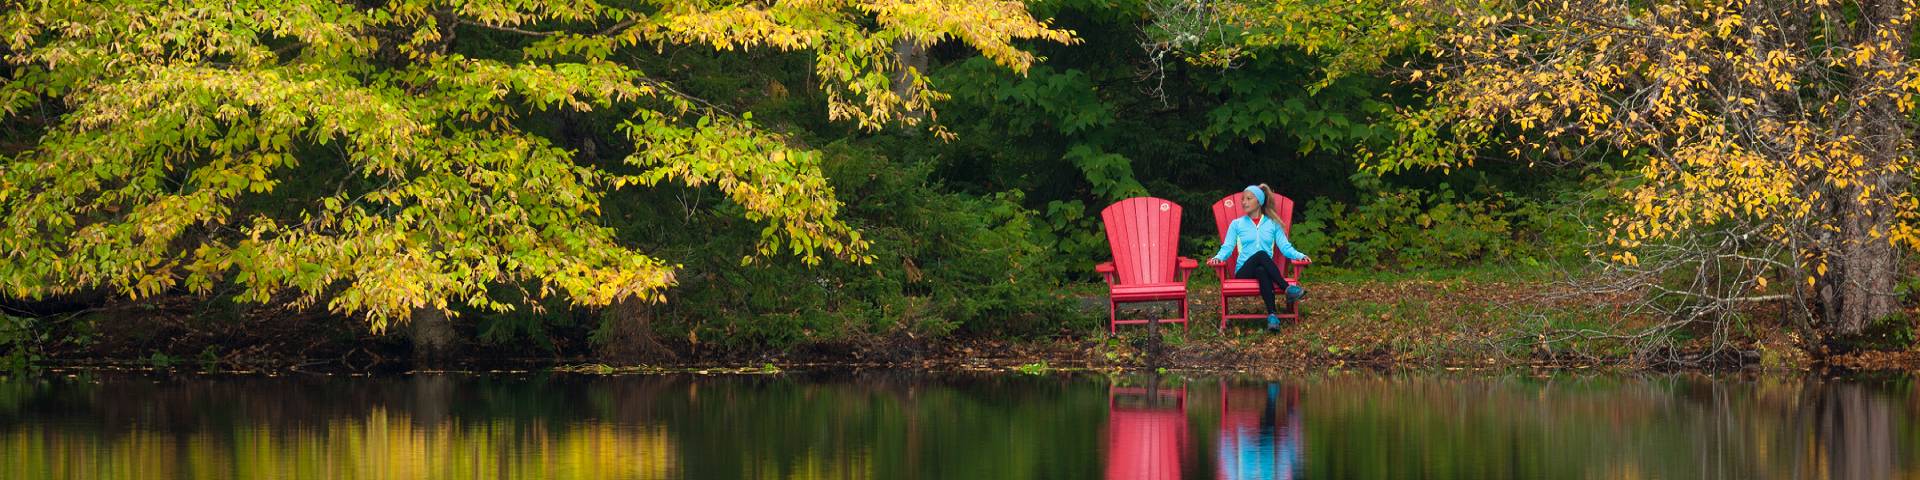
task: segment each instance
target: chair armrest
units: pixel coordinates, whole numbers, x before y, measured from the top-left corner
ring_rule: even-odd
[[[1177,257],[1177,268],[1181,283],[1187,281],[1190,276],[1192,271],[1198,268],[1199,263],[1194,259],[1186,257]]]
[[[1117,270],[1113,262],[1103,262],[1095,265],[1095,270],[1102,275],[1107,283],[1114,284],[1116,280],[1115,275]]]
[[[1287,260],[1283,271],[1283,275],[1297,282],[1302,273],[1306,267],[1312,264],[1311,258],[1302,260]]]
[[[1232,271],[1233,265],[1229,263],[1221,263],[1223,264],[1211,266],[1216,273],[1218,278],[1223,281],[1225,280],[1232,279],[1233,273]]]

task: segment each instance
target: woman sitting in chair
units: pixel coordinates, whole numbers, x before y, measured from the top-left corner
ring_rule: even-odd
[[[1275,301],[1276,285],[1286,285],[1287,301],[1291,303],[1299,300],[1306,294],[1300,286],[1287,282],[1280,267],[1272,258],[1276,250],[1290,260],[1307,260],[1307,256],[1297,250],[1289,241],[1278,220],[1278,213],[1266,203],[1271,191],[1265,184],[1245,187],[1241,204],[1246,215],[1236,219],[1230,224],[1219,252],[1208,261],[1209,265],[1223,265],[1228,255],[1238,249],[1234,271],[1234,278],[1256,280],[1268,314],[1268,331],[1278,331],[1279,325]]]

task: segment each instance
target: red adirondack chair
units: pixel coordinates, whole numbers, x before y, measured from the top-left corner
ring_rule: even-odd
[[[1150,320],[1122,320],[1117,318],[1117,304],[1159,301],[1179,301],[1179,318],[1161,320],[1165,322],[1180,322],[1185,329],[1188,320],[1187,279],[1198,264],[1194,259],[1177,256],[1179,230],[1182,208],[1171,201],[1149,197],[1136,197],[1116,203],[1102,210],[1102,217],[1114,261],[1097,264],[1096,271],[1103,275],[1110,288],[1110,334],[1117,333],[1118,324],[1143,324]]]
[[[1220,297],[1221,331],[1230,319],[1264,319],[1266,314],[1231,314],[1228,306],[1228,299],[1235,297],[1260,296],[1258,281],[1250,279],[1234,279],[1232,258],[1237,258],[1237,249],[1229,255],[1229,261],[1224,265],[1213,267],[1221,280]],[[1243,198],[1242,193],[1236,192],[1213,204],[1212,211],[1218,231],[1217,237],[1224,242],[1226,233],[1232,221],[1245,215],[1240,204]],[[1283,232],[1290,236],[1294,201],[1276,193],[1271,193],[1268,202],[1276,207]],[[1303,270],[1310,262],[1285,259],[1276,253],[1275,261],[1280,262],[1283,275],[1291,282],[1297,283]],[[1279,318],[1299,320],[1298,305],[1284,305],[1278,314]],[[1278,286],[1278,295],[1284,296],[1284,286]]]

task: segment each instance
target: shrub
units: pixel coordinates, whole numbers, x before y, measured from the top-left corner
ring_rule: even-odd
[[[672,232],[686,257],[700,259],[683,267],[675,301],[666,306],[656,327],[664,337],[729,348],[782,347],[806,341],[839,341],[892,333],[938,336],[956,332],[1013,335],[1045,332],[1070,314],[1072,302],[1057,295],[1061,262],[1051,257],[1047,244],[1061,241],[1041,233],[1040,214],[1022,206],[1023,194],[1017,190],[985,195],[949,192],[931,179],[929,162],[893,160],[864,147],[837,144],[826,147],[825,169],[848,208],[844,215],[872,245],[873,265],[834,263],[810,266],[788,259],[761,260],[743,268],[736,260],[751,249],[758,226],[695,216],[695,224],[642,226],[637,231]]]
[[[1387,186],[1376,177],[1361,174],[1353,178],[1362,199],[1357,205],[1322,199],[1311,200],[1293,230],[1292,240],[1300,250],[1329,259],[1336,265],[1360,268],[1404,268],[1416,266],[1458,266],[1511,259],[1559,258],[1579,250],[1583,244],[1576,237],[1584,232],[1575,218],[1564,211],[1565,202],[1536,200],[1501,191],[1471,196],[1460,193],[1444,182],[1432,189]]]

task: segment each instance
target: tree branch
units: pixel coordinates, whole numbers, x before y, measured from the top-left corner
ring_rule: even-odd
[[[471,26],[498,31],[533,36],[544,37],[558,34],[558,32],[544,31],[533,31],[507,26],[487,24],[463,19],[459,19],[459,24]]]

